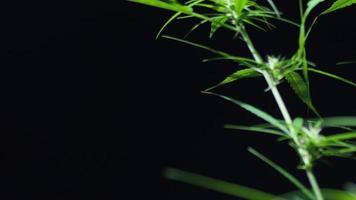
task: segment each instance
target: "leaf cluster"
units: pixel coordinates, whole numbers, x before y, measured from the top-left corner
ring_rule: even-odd
[[[296,23],[282,17],[280,12],[272,0],[264,0],[267,6],[256,0],[190,0],[181,4],[175,0],[168,1],[154,0],[129,0],[134,2],[173,11],[174,15],[170,17],[157,34],[157,39],[169,24],[176,20],[190,19],[194,18],[200,20],[188,32],[185,37],[198,28],[203,24],[210,24],[209,38],[213,36],[219,29],[224,28],[233,32],[235,39],[238,35],[241,40],[245,42],[251,53],[252,57],[242,57],[183,39],[163,35],[163,38],[169,39],[209,51],[217,56],[203,61],[218,60],[222,59],[231,61],[238,66],[235,72],[222,79],[222,81],[207,89],[203,93],[220,97],[235,104],[265,121],[267,124],[247,125],[226,125],[225,128],[269,134],[278,137],[280,141],[287,141],[290,146],[295,149],[301,160],[300,168],[306,171],[309,176],[316,161],[325,157],[332,156],[347,158],[354,158],[356,150],[356,131],[352,129],[356,126],[356,117],[334,117],[322,118],[313,103],[310,93],[309,72],[332,78],[356,87],[356,83],[325,71],[307,59],[306,43],[313,27],[319,17],[355,4],[356,0],[335,0],[331,6],[309,22],[311,14],[318,5],[327,0],[308,0],[304,7],[303,0],[299,0],[300,21]],[[269,87],[265,91],[273,91],[280,83],[287,82],[298,97],[312,111],[317,115],[318,119],[306,119],[299,117],[292,119],[284,116],[284,120],[280,120],[256,107],[242,101],[211,92],[219,87],[242,79],[264,77]],[[257,200],[281,200],[288,199],[299,200],[303,199],[316,200],[322,199],[311,182],[314,191],[312,192],[291,174],[280,166],[252,148],[249,148],[249,152],[268,164],[290,181],[299,190],[288,194],[274,195],[251,188],[175,169],[168,169],[165,174],[167,178],[192,184],[246,199]],[[271,20],[280,20],[299,27],[298,47],[293,55],[288,57],[269,55],[261,56],[254,47],[247,31],[247,26],[265,30],[274,27]],[[343,200],[356,200],[356,194],[337,190],[325,189],[321,191],[326,199]],[[337,128],[338,134],[329,134],[330,128]]]

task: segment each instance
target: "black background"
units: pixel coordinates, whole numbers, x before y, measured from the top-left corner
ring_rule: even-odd
[[[226,123],[250,124],[262,122],[250,114],[223,100],[201,94],[200,91],[214,84],[236,69],[236,65],[229,62],[217,62],[201,63],[202,59],[214,56],[207,52],[164,39],[154,40],[155,34],[171,13],[123,1],[80,2],[76,1],[13,1],[1,7],[1,29],[0,114],[1,118],[0,151],[0,199],[64,199],[189,199],[236,199],[231,197],[183,184],[165,180],[161,174],[164,167],[174,167],[278,193],[295,189],[284,178],[245,151],[248,146],[252,146],[292,171],[305,181],[303,173],[295,168],[298,162],[293,151],[268,136],[224,130],[222,126]],[[325,70],[336,73],[355,81],[355,65],[334,66],[336,62],[355,59],[356,47],[355,6],[340,12],[321,17],[310,37],[308,48],[309,58]],[[355,115],[355,88],[321,76],[311,76],[313,98],[322,116]],[[265,33],[250,28],[250,35],[263,55],[268,54],[290,56],[296,48],[297,28],[277,22],[278,28]],[[271,95],[262,91],[266,86],[262,79],[253,79],[231,84],[216,91],[254,104],[274,115],[280,116]],[[339,159],[329,159],[317,165],[317,174],[323,187],[341,187],[347,181],[355,181],[355,162]],[[229,31],[219,31],[213,39],[209,41],[207,33],[209,26],[203,26],[190,36],[191,40],[241,55],[248,55],[245,46],[238,40],[233,40]],[[280,88],[293,116],[308,116],[306,109],[284,83]],[[297,1],[280,1],[280,8],[288,18],[297,19]],[[165,34],[182,37],[192,24],[183,22],[170,26]],[[327,7],[331,3],[324,3],[318,10]]]

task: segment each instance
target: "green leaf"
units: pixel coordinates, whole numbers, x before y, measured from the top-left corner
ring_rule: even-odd
[[[209,35],[211,39],[212,37],[217,30],[221,27],[221,24],[223,24],[227,21],[228,17],[226,16],[220,16],[212,18],[211,26],[210,35]]]
[[[257,77],[261,75],[257,71],[253,69],[248,68],[250,69],[245,69],[239,70],[234,73],[230,75],[221,82],[218,84],[209,88],[206,90],[204,91],[209,91],[216,88],[217,87],[230,83],[236,81],[240,79],[247,78]]]
[[[275,130],[267,128],[256,126],[250,126],[232,125],[228,124],[224,126],[224,128],[231,129],[240,130],[256,132],[265,133],[279,136],[286,137],[287,135]]]
[[[342,61],[335,64],[338,65],[345,65],[352,64],[356,64],[356,61]]]
[[[303,125],[303,119],[299,117],[295,118],[293,121],[293,125],[294,129],[298,132],[302,129]]]
[[[313,72],[326,76],[330,77],[343,82],[353,86],[356,87],[356,83],[355,83],[351,81],[341,77],[328,72],[322,71],[323,70],[318,70],[314,68],[309,68],[308,70],[312,72]]]
[[[307,6],[304,16],[307,17],[314,8],[319,4],[324,1],[326,0],[309,0],[307,4]]]
[[[267,193],[256,189],[220,180],[205,176],[200,175],[193,173],[184,171],[177,169],[169,168],[164,171],[164,176],[169,179],[186,183],[196,186],[206,188],[215,191],[223,193],[229,195],[249,200],[286,200],[286,199],[278,197],[272,194]]]
[[[307,197],[312,200],[314,200],[314,196],[309,189],[308,189],[296,178],[295,177],[280,166],[269,159],[254,149],[250,147],[249,146],[248,151],[266,163],[277,171],[281,174],[294,185]]]
[[[317,116],[321,116],[319,114],[313,105],[313,104],[310,97],[308,87],[306,83],[301,76],[297,73],[293,71],[285,75],[286,80],[287,80],[291,87],[297,95]]]
[[[245,64],[247,62],[255,62],[252,60],[247,58],[234,56],[222,51],[211,48],[200,44],[195,43],[182,39],[181,39],[174,37],[164,35],[161,37],[168,39],[176,41],[193,46],[199,48],[206,50],[221,56],[228,59],[228,60],[232,60],[236,62],[244,63]]]
[[[349,192],[333,189],[322,189],[322,193],[326,199],[335,200],[356,200],[356,194]]]
[[[202,93],[208,94],[212,95],[217,96],[224,99],[229,101],[239,106],[252,113],[264,120],[268,122],[272,125],[278,128],[283,131],[283,132],[288,133],[288,131],[286,127],[282,125],[279,121],[270,115],[263,111],[251,105],[235,99],[233,99],[229,97],[210,92],[204,91]]]
[[[356,184],[351,182],[349,182],[345,184],[343,188],[344,188],[344,190],[353,194],[356,195]]]
[[[158,32],[156,36],[156,39],[158,39],[161,34],[166,27],[174,20],[182,14],[181,12],[176,12],[178,13],[175,13],[172,17],[168,19]]]
[[[329,136],[325,136],[322,141],[325,142],[335,141],[348,140],[355,139],[356,137],[356,132],[347,132],[349,133],[345,133],[337,134]]]
[[[332,6],[327,9],[327,10],[322,13],[323,14],[327,14],[335,11],[346,7],[351,6],[351,5],[356,3],[356,0],[336,0],[338,1],[334,2]]]
[[[356,200],[356,194],[353,194],[355,193],[340,190],[327,188],[321,188],[321,191],[325,199],[326,200]],[[282,195],[284,198],[294,200],[293,198],[296,196],[300,194],[300,192],[298,191],[294,191],[286,194]],[[303,200],[302,198],[301,200]]]
[[[175,3],[168,3],[163,1],[157,0],[127,0],[129,1],[146,5],[150,6],[164,9],[173,11],[180,12],[187,14],[191,14],[193,11],[193,9],[191,7],[185,6]]]
[[[194,31],[198,28],[199,28],[199,26],[203,25],[203,24],[208,22],[210,20],[203,20],[201,21],[192,27],[184,37],[185,39],[187,37]]]
[[[280,13],[275,4],[273,1],[274,0],[267,0],[273,10],[277,17],[280,17]]]
[[[161,37],[168,39],[173,40],[190,45],[196,47],[203,49],[204,49],[213,53],[220,55],[224,57],[232,57],[231,55],[222,51],[214,49],[211,48],[203,45],[191,42],[186,40],[173,37],[164,35]]]
[[[331,117],[323,118],[322,121],[322,127],[343,127],[341,126],[350,127],[356,127],[356,117],[352,116],[340,116],[338,117]]]
[[[239,16],[241,15],[243,10],[247,4],[249,0],[235,0],[235,8],[236,12]]]

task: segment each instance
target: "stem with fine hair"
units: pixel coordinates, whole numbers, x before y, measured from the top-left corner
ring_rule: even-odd
[[[320,188],[313,172],[311,168],[312,168],[311,157],[309,153],[306,149],[302,148],[296,132],[292,124],[292,119],[285,104],[281,95],[280,94],[275,82],[272,77],[267,71],[263,70],[262,73],[274,98],[285,121],[289,129],[289,133],[297,147],[298,152],[304,165],[308,167],[305,169],[310,184],[314,193],[316,200],[324,200]],[[242,25],[240,32],[242,37],[250,51],[255,60],[259,64],[263,64],[264,61],[254,46],[245,28]]]

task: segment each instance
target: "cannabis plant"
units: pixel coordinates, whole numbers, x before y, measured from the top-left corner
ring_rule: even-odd
[[[313,170],[316,162],[322,158],[333,156],[347,158],[353,158],[356,148],[356,143],[352,140],[356,138],[356,133],[353,129],[356,125],[356,117],[343,116],[329,117],[322,117],[314,105],[310,93],[309,73],[315,73],[335,79],[351,85],[356,86],[353,82],[331,73],[321,70],[318,65],[308,60],[306,47],[306,43],[313,26],[317,20],[325,15],[356,3],[356,0],[334,0],[329,8],[312,18],[311,14],[319,4],[327,0],[299,0],[299,9],[300,17],[297,22],[284,18],[275,3],[271,0],[191,0],[184,2],[179,2],[175,0],[130,0],[135,2],[176,12],[162,27],[157,36],[181,42],[216,54],[214,60],[222,59],[237,63],[238,70],[227,77],[223,78],[221,82],[201,92],[205,94],[212,95],[226,100],[250,112],[259,118],[263,119],[266,123],[253,125],[226,125],[225,128],[268,134],[286,142],[294,150],[300,161],[298,168],[304,171],[309,182],[306,186],[285,169],[253,148],[248,148],[249,152],[276,170],[292,183],[296,187],[296,191],[280,195],[271,194],[251,188],[175,169],[167,169],[165,174],[167,178],[203,187],[245,199],[255,200],[290,199],[299,200],[304,199],[311,200],[338,199],[347,200],[356,199],[356,193],[333,189],[321,189]],[[210,24],[210,30],[209,37],[213,37],[219,29],[231,30],[233,38],[240,38],[245,44],[252,56],[248,57],[234,55],[183,39],[161,35],[166,27],[172,22],[181,19],[194,19],[199,21],[189,32],[193,31],[203,24]],[[273,26],[275,20],[281,21],[297,27],[300,35],[294,41],[299,45],[291,56],[260,55],[249,35],[248,28],[266,29]],[[281,120],[271,115],[250,104],[213,92],[216,88],[244,78],[261,78],[265,80],[268,87],[265,91],[271,93],[282,116]],[[286,81],[300,99],[315,116],[314,118],[292,117],[279,91],[278,86]],[[338,134],[330,134],[329,129],[338,130]]]

